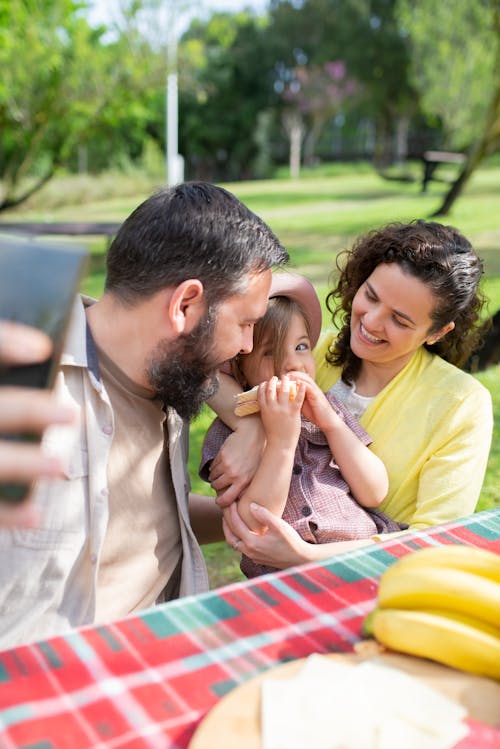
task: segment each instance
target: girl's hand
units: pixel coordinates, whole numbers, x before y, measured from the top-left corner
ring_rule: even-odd
[[[326,433],[341,421],[340,418],[331,405],[323,392],[311,377],[304,372],[295,371],[289,373],[291,379],[295,380],[297,384],[305,387],[305,397],[302,409],[302,413],[305,418],[316,425],[320,430]]]
[[[273,377],[259,386],[258,397],[262,422],[268,443],[271,442],[295,449],[300,432],[301,424],[300,416],[305,394],[305,383],[298,383],[296,396],[294,400],[290,400],[290,380],[286,375],[281,378],[281,384],[278,390],[278,377]]]
[[[245,554],[256,563],[282,569],[301,564],[311,560],[314,547],[303,540],[299,535],[289,524],[260,505],[252,504],[251,509],[253,516],[266,530],[260,534],[250,531],[238,514],[237,502],[224,513],[223,528],[226,541],[237,551]]]

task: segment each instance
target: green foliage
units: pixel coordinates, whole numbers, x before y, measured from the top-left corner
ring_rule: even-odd
[[[476,375],[478,379],[490,392],[492,396],[494,416],[495,416],[492,446],[490,453],[486,475],[478,505],[477,510],[481,510],[488,509],[492,507],[500,507],[500,365],[498,365]],[[500,294],[496,299],[496,306],[500,308]]]
[[[139,151],[145,131],[138,126],[145,121],[149,74],[138,74],[145,45],[141,38],[123,35],[113,42],[103,42],[105,29],[92,29],[82,15],[88,3],[75,0],[52,0],[45,2],[0,0],[0,127],[2,134],[2,148],[0,152],[0,176],[1,182],[0,209],[15,205],[50,178],[62,165],[74,166],[77,149],[85,148],[92,162],[99,163],[99,153],[105,151],[109,165],[110,142],[118,151],[122,137],[128,137],[127,153],[132,152],[134,140]]]
[[[272,59],[265,43],[263,22],[244,11],[238,14],[216,13],[207,21],[193,21],[189,29],[184,35],[179,46],[179,110],[182,126],[180,133],[180,150],[186,157],[187,173],[209,174],[211,179],[235,179],[253,174],[259,159],[259,142],[257,136],[259,118],[269,105],[272,98]]]
[[[495,68],[498,61],[498,50],[500,43],[497,30],[494,26],[494,7],[498,0],[473,1],[469,0],[419,0],[418,4],[411,0],[399,0],[399,13],[403,27],[407,30],[412,50],[412,77],[421,97],[422,103],[429,116],[440,117],[446,128],[448,145],[451,149],[462,150],[478,137],[484,124],[491,95],[495,90]]]

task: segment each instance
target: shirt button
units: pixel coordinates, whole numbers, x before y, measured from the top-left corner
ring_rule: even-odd
[[[105,424],[102,428],[102,432],[107,435],[111,435],[113,430],[112,431],[112,426],[109,424]]]
[[[105,497],[109,496],[109,489],[105,487],[101,490],[100,494]]]
[[[92,564],[96,564],[97,560],[97,555],[95,553],[91,553],[90,556],[90,560]]]
[[[296,464],[293,467],[293,474],[297,475],[302,473],[302,468],[300,465]]]
[[[310,516],[312,513],[312,509],[308,506],[307,505],[302,507],[301,512],[304,517]]]

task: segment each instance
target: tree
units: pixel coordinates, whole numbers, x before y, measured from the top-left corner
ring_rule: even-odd
[[[299,65],[293,71],[283,71],[283,122],[290,141],[290,172],[292,177],[299,177],[302,139],[305,133],[304,149],[307,162],[312,162],[316,141],[325,125],[339,110],[343,103],[357,91],[358,87],[355,81],[347,77],[344,63],[339,60],[326,63],[320,66]]]
[[[237,14],[215,13],[206,21],[194,20],[181,39],[179,46],[179,89],[180,149],[186,158],[188,173],[206,178],[224,180],[255,177],[259,148],[257,137],[262,115],[270,105],[273,96],[272,81],[272,59],[265,43],[265,21],[246,11]]]
[[[375,123],[375,161],[380,167],[404,156],[408,124],[418,105],[418,97],[409,78],[409,48],[407,36],[403,33],[395,15],[396,0],[304,0],[300,3],[293,0],[271,0],[269,32],[277,58],[286,68],[293,68],[298,53],[302,55],[305,64],[309,66],[323,65],[332,60],[342,60],[346,68],[346,75],[358,82],[360,95],[357,99],[357,107],[360,117],[370,118]]]
[[[440,117],[444,125],[447,147],[467,151],[467,160],[434,216],[447,215],[480,162],[488,155],[500,149],[500,0],[449,0],[445,4],[439,0],[400,0],[399,12],[402,23],[409,33],[412,49],[412,68],[415,85],[420,90],[422,105],[426,110]]]
[[[0,128],[2,135],[0,157],[0,174],[1,182],[0,211],[21,203],[49,181],[59,167],[70,165],[74,160],[77,147],[99,140],[106,141],[108,157],[111,151],[110,140],[115,141],[119,131],[118,124],[133,107],[136,120],[142,98],[135,95],[140,89],[138,55],[144,43],[141,39],[122,36],[107,44],[103,41],[106,29],[92,29],[84,18],[86,3],[75,0],[16,0],[0,0]]]

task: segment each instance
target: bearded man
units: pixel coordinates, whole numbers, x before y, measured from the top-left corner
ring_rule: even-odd
[[[63,442],[68,454],[66,477],[39,483],[33,499],[37,514],[36,526],[28,529],[0,529],[0,647],[5,647],[57,634],[76,626],[113,620],[154,604],[208,589],[207,571],[199,544],[223,538],[220,511],[212,498],[191,494],[187,468],[189,420],[216,390],[219,365],[238,353],[251,351],[254,323],[265,313],[273,266],[284,264],[289,257],[272,231],[231,193],[208,183],[192,182],[162,190],[142,203],[124,222],[109,249],[104,293],[98,301],[81,296],[75,307],[56,385],[61,401],[81,408],[78,426],[50,427],[45,436],[45,449],[59,451]]]

